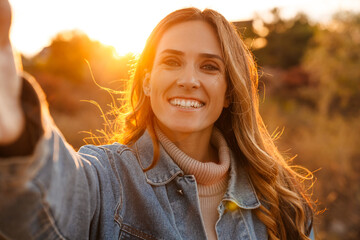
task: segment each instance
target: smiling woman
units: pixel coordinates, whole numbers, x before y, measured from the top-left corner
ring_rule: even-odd
[[[121,109],[114,109],[118,116],[109,133],[111,140],[107,145],[96,146],[88,145],[75,152],[67,143],[52,121],[47,111],[46,103],[35,81],[30,77],[17,78],[15,68],[0,68],[0,89],[10,83],[23,84],[22,90],[7,88],[11,94],[8,99],[22,103],[14,109],[23,113],[26,126],[23,132],[20,126],[5,132],[12,140],[0,134],[0,194],[9,198],[0,198],[0,236],[5,238],[24,239],[34,238],[45,239],[53,238],[68,239],[199,239],[311,239],[313,207],[301,183],[302,176],[294,171],[278,152],[259,115],[257,89],[257,72],[252,56],[230,23],[218,12],[208,9],[185,8],[170,13],[154,28],[136,65],[128,94]],[[14,108],[0,115],[0,130],[5,129],[4,122],[10,122]],[[0,56],[9,61],[13,60],[10,52],[0,52]],[[0,94],[0,103],[6,98]],[[4,13],[9,14],[9,9],[5,7]],[[7,49],[11,49],[10,43],[6,42]],[[9,23],[4,21],[3,26],[8,27]],[[15,97],[21,93],[21,98]]]
[[[245,223],[253,227],[254,235],[249,235],[259,239],[307,239],[312,225],[311,201],[307,198],[300,181],[302,177],[291,169],[277,150],[261,119],[258,110],[257,83],[258,79],[257,72],[252,56],[227,20],[216,11],[190,8],[173,12],[160,22],[149,37],[137,65],[128,101],[130,114],[120,118],[118,123],[124,131],[117,131],[113,138],[129,145],[133,145],[146,129],[153,141],[153,162],[149,165],[141,165],[150,172],[159,165],[162,147],[185,173],[196,176],[200,205],[207,237],[211,239],[218,237],[221,230],[222,214],[216,210],[219,205],[233,203],[244,210],[251,208],[250,215],[257,220]],[[236,192],[241,199],[234,198],[233,188],[239,189],[241,180],[232,186],[232,181],[242,168],[255,188],[256,194],[260,201],[244,197],[250,192]],[[229,223],[226,229],[235,234],[231,239],[237,239],[242,233]],[[228,142],[223,146],[217,134],[218,128]],[[226,161],[230,158],[242,166],[237,171],[235,166]],[[198,108],[187,108],[193,100],[198,103]],[[229,168],[235,171],[234,175],[226,175]],[[266,225],[266,233],[260,229]],[[257,225],[259,219],[264,225]]]

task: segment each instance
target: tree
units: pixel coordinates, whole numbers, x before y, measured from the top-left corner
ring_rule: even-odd
[[[311,81],[315,82],[319,85],[317,90],[319,96],[318,107],[321,113],[325,116],[334,111],[341,111],[352,112],[357,111],[360,107],[360,73],[359,69],[360,63],[360,13],[356,14],[347,12],[337,13],[332,22],[327,28],[317,31],[305,56],[303,63],[304,68],[310,73]]]
[[[281,18],[279,9],[275,8],[271,12],[273,16],[273,21],[269,23],[264,23],[264,27],[268,29],[268,33],[265,37],[267,44],[262,48],[254,49],[253,52],[260,66],[264,66],[277,67],[287,69],[299,64],[305,52],[309,41],[312,37],[317,27],[310,24],[306,15],[301,13],[294,17],[293,19],[285,20]]]
[[[86,82],[87,79],[91,79],[91,70],[96,76],[98,82],[99,78],[102,83],[118,79],[125,79],[129,77],[128,73],[130,69],[129,63],[134,59],[134,55],[130,54],[122,57],[117,56],[114,47],[104,45],[97,41],[91,40],[87,35],[82,32],[74,30],[75,31],[67,31],[59,33],[52,41],[50,45],[46,47],[32,59],[30,59],[30,66],[26,66],[31,73],[40,71],[52,74],[57,77],[62,77],[70,82],[77,84]],[[86,61],[90,63],[90,68]]]

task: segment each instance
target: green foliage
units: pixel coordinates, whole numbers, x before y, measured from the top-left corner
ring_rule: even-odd
[[[342,12],[333,17],[333,21],[326,26],[311,26],[306,20],[301,20],[300,15],[292,20],[283,20],[275,15],[273,24],[265,25],[269,32],[265,37],[268,41],[267,46],[259,50],[253,49],[258,62],[262,67],[263,74],[261,81],[265,82],[266,100],[261,103],[260,110],[270,132],[280,129],[285,128],[284,133],[277,141],[280,150],[289,156],[297,155],[294,164],[300,164],[315,172],[316,181],[313,190],[313,199],[318,203],[318,210],[324,212],[315,217],[315,227],[316,239],[329,239],[333,240],[344,239],[359,239],[360,233],[359,229],[360,193],[360,151],[359,147],[360,119],[360,14]],[[286,52],[276,55],[278,49],[282,49]]]
[[[103,45],[99,42],[91,40],[87,35],[79,31],[69,31],[67,32],[61,32],[54,38],[49,46],[45,48],[31,60],[31,65],[26,67],[31,71],[36,72],[41,71],[52,74],[55,76],[61,76],[73,83],[84,83],[86,80],[91,79],[91,71],[86,61],[88,61],[94,73],[101,72],[101,79],[107,81],[117,79],[128,78],[129,65],[127,63],[135,57],[130,54],[123,57],[118,57],[114,48],[110,46]]]
[[[249,39],[249,43],[248,47],[252,48],[251,47],[251,42],[254,39],[261,37],[256,33],[254,27],[253,28],[254,21],[252,20],[248,20],[250,21],[240,21],[232,22],[232,23],[235,27],[238,33],[245,41],[248,39]]]
[[[253,52],[260,66],[265,66],[278,67],[286,69],[298,65],[306,49],[308,42],[313,35],[316,28],[310,24],[306,15],[304,14],[299,14],[291,20],[283,20],[280,16],[280,12],[277,8],[272,11],[273,21],[269,23],[264,23],[264,26],[268,29],[269,33],[265,37],[267,44],[265,47],[258,49],[254,49]]]
[[[113,100],[108,93],[100,88],[99,85],[121,91],[129,76],[129,72],[134,61],[135,56],[130,54],[123,56],[118,56],[113,47],[103,45],[96,41],[91,40],[87,35],[78,31],[61,32],[52,40],[51,44],[32,58],[21,57],[24,69],[35,77],[45,92],[52,116],[53,116],[57,125],[70,143],[77,149],[84,144],[83,138],[89,134],[78,134],[82,131],[93,131],[103,128],[103,122],[100,115],[101,114],[93,104],[82,101],[90,100],[98,103],[104,111],[108,111],[109,107],[108,105]]]
[[[75,31],[70,32],[66,32],[58,34],[52,41],[50,45],[42,50],[34,59],[36,67],[40,67],[48,72],[53,74],[57,76],[62,76],[74,82],[81,82],[87,75],[86,66],[84,60],[85,59],[89,58],[91,49],[94,49],[93,43],[85,34]]]
[[[319,109],[324,116],[334,112],[352,112],[360,107],[360,50],[360,14],[356,14],[343,12],[336,15],[332,23],[328,28],[317,31],[311,45],[307,51],[303,64],[304,68],[310,73],[311,80],[319,85],[317,90],[319,97]]]

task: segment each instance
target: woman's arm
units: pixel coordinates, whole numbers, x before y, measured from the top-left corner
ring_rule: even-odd
[[[19,79],[15,64],[12,48],[9,38],[9,33],[11,22],[11,9],[8,0],[0,0],[0,145],[8,144],[16,140],[20,135],[24,126],[24,120],[21,108],[20,100],[21,80]]]
[[[99,197],[99,176],[107,176],[100,160],[105,156],[100,154],[96,155],[80,156],[67,143],[52,121],[48,111],[47,104],[39,86],[32,77],[21,77],[16,68],[9,37],[9,31],[11,19],[11,12],[8,0],[0,0],[0,239],[95,239],[98,233]]]
[[[99,180],[101,176],[109,183],[105,168],[101,163],[106,156],[100,151],[81,156],[73,150],[53,123],[50,116],[47,112],[46,102],[40,97],[41,93],[38,85],[33,78],[27,77],[23,79],[21,96],[26,128],[17,140],[9,145],[0,147],[0,239],[48,239],[95,239],[98,229],[100,194]]]

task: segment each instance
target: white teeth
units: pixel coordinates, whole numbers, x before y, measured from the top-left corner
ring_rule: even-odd
[[[180,106],[186,107],[186,103],[185,100],[181,100],[181,105]]]
[[[184,108],[199,108],[203,106],[204,104],[196,100],[190,100],[174,98],[175,99],[171,99],[170,102],[171,105],[178,106]]]

